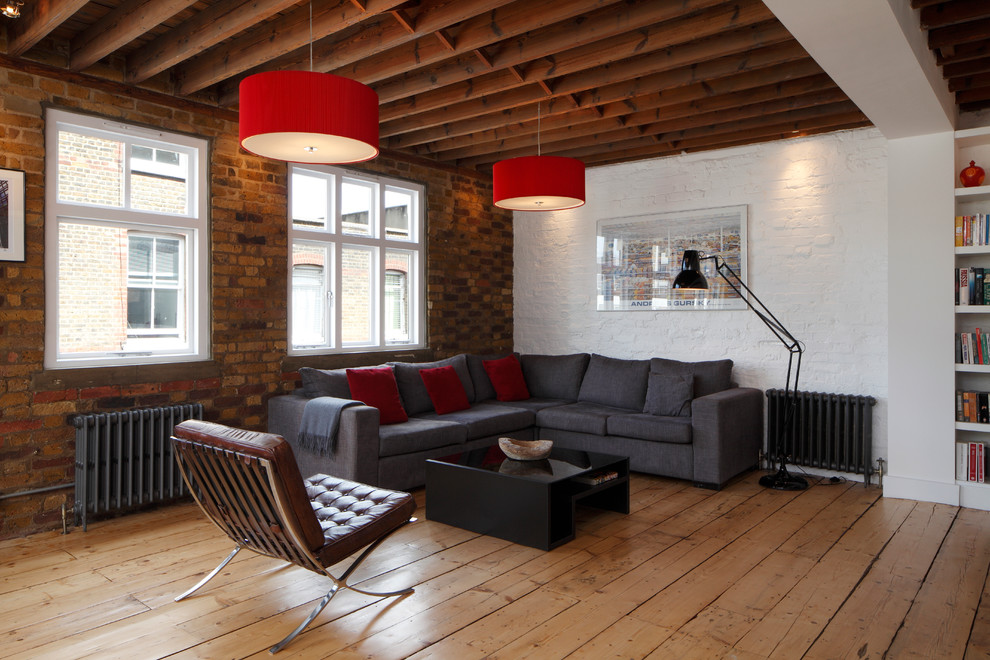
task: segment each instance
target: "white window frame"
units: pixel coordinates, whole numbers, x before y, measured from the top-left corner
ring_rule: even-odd
[[[287,216],[288,232],[288,355],[304,355],[386,351],[424,348],[426,344],[425,235],[424,219],[425,185],[333,166],[292,164],[289,168],[289,195]],[[314,243],[326,245],[332,258],[324,271],[328,309],[324,334],[329,339],[324,346],[294,346],[293,341],[292,279],[293,247],[296,243]],[[372,340],[367,342],[342,342],[343,320],[338,303],[342,298],[343,249],[348,246],[373,250],[374,275],[372,286],[376,296],[370,319]],[[390,249],[412,252],[412,262],[409,277],[409,311],[410,337],[408,342],[389,342],[384,309],[386,297],[386,255]],[[293,226],[293,199],[292,177],[294,173],[326,177],[330,189],[327,227],[323,228]],[[341,219],[341,185],[343,180],[373,187],[377,206],[371,210],[371,224],[369,237],[346,232]],[[412,192],[413,201],[409,236],[389,238],[385,229],[385,189]]]
[[[205,139],[118,122],[110,119],[49,108],[45,114],[46,181],[45,190],[45,237],[46,347],[44,360],[46,369],[56,369],[201,361],[210,358],[209,269],[209,199],[208,173],[209,143]],[[181,235],[185,238],[186,248],[182,261],[186,300],[181,316],[187,320],[187,340],[184,346],[155,346],[146,342],[116,351],[60,354],[58,340],[59,260],[59,226],[63,222],[108,226],[141,233]],[[61,130],[113,139],[124,143],[124,207],[114,207],[78,202],[63,202],[58,199],[58,170],[59,134]],[[185,214],[130,209],[130,149],[135,144],[180,152],[188,157],[189,173]]]

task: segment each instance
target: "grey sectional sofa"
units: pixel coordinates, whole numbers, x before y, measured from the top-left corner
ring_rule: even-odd
[[[461,355],[431,363],[391,363],[408,422],[379,426],[379,410],[362,404],[343,408],[333,448],[301,446],[297,438],[306,402],[317,396],[350,399],[345,370],[300,369],[303,387],[292,394],[272,398],[269,403],[269,431],[283,436],[293,447],[303,474],[320,472],[393,489],[409,489],[425,484],[425,460],[493,444],[501,435],[522,439],[551,439],[559,447],[629,456],[631,470],[689,480],[702,487],[719,488],[733,477],[757,465],[763,434],[763,394],[758,389],[734,387],[731,381],[732,360],[692,363],[656,358],[649,360],[626,360],[583,354],[518,356],[531,398],[522,401],[500,402],[481,361],[502,356]],[[418,370],[448,365],[455,369],[470,403],[469,409],[437,415]]]

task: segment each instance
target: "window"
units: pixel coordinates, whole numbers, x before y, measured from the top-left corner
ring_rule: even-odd
[[[46,114],[46,237],[46,368],[57,368],[187,361],[209,357],[207,282],[208,256],[206,163],[207,141],[51,109]]]
[[[290,171],[289,230],[291,247],[290,274],[290,354],[306,354],[423,346],[423,259],[421,199],[424,187],[415,184],[323,166],[292,166]]]

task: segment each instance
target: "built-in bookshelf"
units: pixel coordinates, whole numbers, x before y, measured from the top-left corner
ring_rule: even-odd
[[[990,400],[990,351],[990,283],[985,278],[990,275],[990,184],[964,189],[956,177],[954,232],[957,300],[955,310],[956,354],[955,376],[956,394],[955,453],[956,459],[956,478],[960,491],[960,504],[976,508],[990,509],[990,484],[972,480],[980,475],[980,470],[970,470],[970,455],[984,461],[990,441],[990,416],[987,411]],[[955,135],[956,176],[972,160],[990,172],[990,127],[957,131]],[[981,447],[984,452],[970,451]],[[968,283],[970,277],[975,278],[973,284]],[[966,343],[966,355],[961,354]]]

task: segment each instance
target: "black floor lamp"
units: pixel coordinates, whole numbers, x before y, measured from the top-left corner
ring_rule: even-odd
[[[720,255],[702,255],[696,250],[686,250],[683,255],[682,268],[673,283],[673,288],[681,290],[707,290],[710,285],[701,271],[700,260],[711,260],[715,262],[716,271],[729,286],[744,300],[747,305],[786,347],[789,353],[787,375],[784,390],[785,412],[783,425],[779,426],[774,448],[779,467],[778,472],[764,476],[758,481],[763,486],[779,490],[802,490],[808,488],[808,481],[801,477],[790,475],[787,470],[782,436],[791,431],[796,403],[795,395],[798,385],[803,347],[741,279]],[[793,387],[791,382],[793,374]]]

